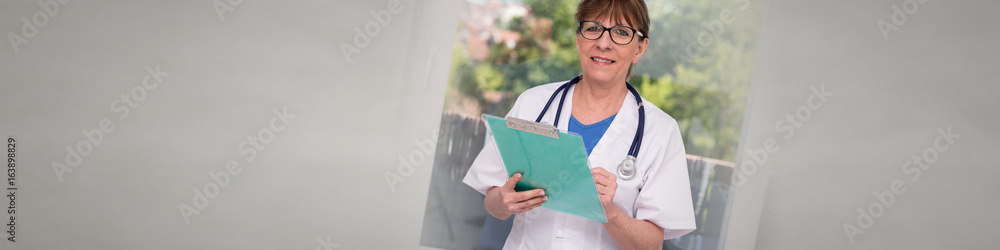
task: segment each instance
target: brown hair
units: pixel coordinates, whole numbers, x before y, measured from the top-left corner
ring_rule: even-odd
[[[643,0],[582,0],[577,7],[577,11],[574,17],[577,22],[589,20],[607,16],[616,21],[625,20],[629,26],[637,30],[643,34],[641,38],[633,40],[636,42],[641,42],[649,37],[649,26],[650,20],[647,6]],[[627,77],[631,76],[635,64],[631,64],[628,70]]]
[[[629,26],[641,32],[647,39],[649,35],[649,25],[650,21],[646,3],[642,0],[583,0],[578,4],[577,12],[574,17],[577,22],[595,19],[596,18],[607,16],[616,21],[625,20]]]

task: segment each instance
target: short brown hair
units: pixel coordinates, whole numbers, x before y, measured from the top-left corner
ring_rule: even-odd
[[[641,32],[647,39],[649,35],[649,26],[650,20],[647,7],[643,0],[583,0],[579,4],[574,18],[578,22],[608,16],[613,20],[618,21],[624,19],[629,26]]]
[[[607,16],[616,22],[624,19],[629,26],[641,32],[643,36],[634,41],[641,42],[649,37],[649,28],[650,20],[648,10],[644,0],[582,0],[577,7],[577,11],[574,17],[577,23]],[[631,76],[635,64],[630,64],[627,75],[627,78]]]

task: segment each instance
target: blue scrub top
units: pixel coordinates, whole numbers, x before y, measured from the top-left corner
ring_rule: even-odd
[[[580,134],[583,140],[588,157],[590,155],[593,149],[605,133],[610,126],[617,114],[614,114],[608,118],[592,124],[586,125],[582,124],[571,115],[570,120],[568,131]]]

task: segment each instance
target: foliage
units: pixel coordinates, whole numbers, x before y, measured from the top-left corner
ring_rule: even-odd
[[[636,86],[642,96],[673,117],[678,121],[688,153],[730,161],[734,161],[751,74],[755,43],[759,27],[759,14],[754,6],[745,7],[743,0],[720,1],[670,0],[666,1],[647,1],[651,20],[649,48],[637,65],[629,82]],[[511,19],[497,25],[503,29],[518,32],[520,38],[511,46],[501,41],[490,45],[489,57],[482,61],[470,60],[460,42],[456,42],[449,87],[459,94],[477,99],[483,112],[501,115],[506,113],[517,95],[529,88],[547,83],[567,80],[581,73],[579,57],[576,50],[576,24],[573,16],[578,0],[523,0],[524,4],[530,8],[530,15]],[[509,93],[506,98],[494,103],[487,102],[482,97],[483,91],[497,91]],[[721,13],[728,11],[733,17],[733,22],[721,22]],[[540,36],[538,30],[547,21],[552,31]]]

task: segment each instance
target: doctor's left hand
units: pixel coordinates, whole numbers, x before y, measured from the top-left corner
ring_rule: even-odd
[[[617,187],[617,179],[616,175],[604,169],[599,167],[591,168],[593,177],[595,181],[600,200],[606,208],[614,205],[613,201]]]

